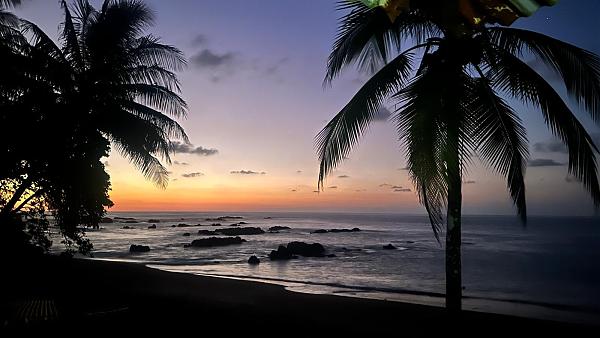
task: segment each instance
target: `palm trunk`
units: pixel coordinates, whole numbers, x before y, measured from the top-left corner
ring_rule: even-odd
[[[452,313],[456,314],[461,310],[462,304],[461,300],[462,296],[461,267],[461,227],[462,183],[459,152],[458,154],[459,144],[458,134],[453,133],[449,133],[449,142],[452,146],[447,163],[448,177],[448,203],[447,218],[446,241],[446,308]]]
[[[3,208],[0,212],[0,215],[5,216],[11,213],[12,212],[14,207],[21,197],[31,185],[31,180],[29,179],[25,179],[21,184],[15,191],[12,197],[11,198]]]

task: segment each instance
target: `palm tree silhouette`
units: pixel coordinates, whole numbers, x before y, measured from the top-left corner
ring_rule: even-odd
[[[458,1],[432,1],[410,1],[410,9],[405,9],[396,17],[381,6],[370,8],[357,1],[341,1],[338,8],[348,12],[341,18],[338,35],[328,61],[325,83],[329,83],[348,65],[357,63],[361,69],[378,70],[316,137],[320,163],[319,186],[323,187],[323,180],[353,148],[386,99],[395,101],[397,108],[392,120],[395,124],[406,151],[407,167],[421,203],[427,211],[437,241],[444,222],[443,211],[446,207],[446,307],[453,312],[461,309],[461,230],[462,176],[475,154],[489,167],[506,178],[509,193],[523,222],[527,219],[524,176],[528,158],[526,131],[517,113],[505,98],[516,99],[540,111],[550,131],[566,145],[569,155],[568,172],[581,181],[591,196],[596,207],[600,206],[600,191],[595,153],[598,149],[582,125],[554,88],[522,60],[522,55],[531,55],[545,64],[564,81],[568,95],[576,100],[596,121],[600,123],[600,58],[591,52],[536,32],[481,23],[467,24],[458,15]],[[410,38],[415,44],[403,50],[400,44]]]
[[[96,9],[86,0],[76,0],[71,8],[64,0],[60,2],[64,11],[64,21],[61,25],[60,47],[32,22],[23,21],[23,31],[30,36],[33,50],[37,52],[38,61],[46,65],[45,74],[61,95],[60,101],[66,104],[75,124],[75,130],[84,133],[97,130],[107,137],[115,148],[138,167],[146,177],[161,187],[165,187],[168,181],[167,170],[156,156],[161,157],[169,163],[171,146],[169,141],[172,137],[188,141],[183,128],[170,117],[185,117],[187,110],[186,102],[179,96],[180,86],[175,73],[185,67],[186,61],[182,53],[175,47],[161,43],[159,39],[143,33],[153,22],[153,12],[140,0],[105,0],[100,9]]]

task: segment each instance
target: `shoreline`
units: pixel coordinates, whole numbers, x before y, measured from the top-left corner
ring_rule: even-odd
[[[353,286],[331,283],[321,283],[317,282],[288,280],[281,278],[276,278],[218,274],[180,271],[163,267],[173,267],[175,265],[151,263],[153,264],[140,263],[152,269],[163,271],[209,277],[246,281],[283,286],[288,291],[306,294],[315,294],[404,303],[444,308],[445,294],[439,293],[413,290],[376,288],[361,286]],[[526,300],[471,296],[463,296],[463,309],[478,312],[503,315],[508,315],[523,318],[558,321],[576,324],[585,324],[592,325],[600,322],[600,311],[594,309],[577,306],[530,301]],[[311,288],[316,286],[320,289]]]
[[[307,294],[290,291],[278,285],[162,271],[139,264],[83,259],[66,259],[58,257],[46,257],[7,268],[13,277],[1,290],[0,317],[6,329],[21,332],[28,329],[62,332],[66,328],[79,328],[101,332],[116,327],[137,332],[165,328],[174,331],[197,332],[201,329],[223,329],[227,332],[281,333],[280,328],[297,332],[316,334],[323,332],[350,333],[388,333],[424,336],[436,335],[453,328],[464,337],[480,336],[480,329],[493,327],[492,336],[505,336],[516,332],[557,333],[584,335],[600,332],[600,327],[469,311],[463,311],[458,318],[449,315],[443,308],[424,305],[332,295]],[[19,318],[19,309],[33,300],[46,300],[55,305],[57,317],[49,321],[38,320],[33,316],[26,322]]]

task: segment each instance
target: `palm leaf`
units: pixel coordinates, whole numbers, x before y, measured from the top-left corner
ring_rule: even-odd
[[[518,116],[507,103],[494,92],[486,78],[473,79],[472,88],[472,100],[469,105],[469,109],[477,120],[477,129],[474,135],[477,141],[480,158],[507,179],[507,186],[521,219],[525,224],[527,217],[527,212],[525,194],[525,185],[524,178],[528,155],[526,132]]]
[[[600,58],[594,53],[559,40],[552,38],[540,33],[520,29],[495,27],[489,30],[491,41],[499,47],[517,56],[521,56],[526,51],[530,52],[554,71],[562,78],[569,94],[590,113],[596,122],[600,123]]]
[[[493,87],[505,92],[527,104],[531,104],[540,109],[546,122],[553,134],[557,136],[567,147],[569,154],[569,160],[568,169],[570,173],[582,182],[591,195],[595,206],[600,206],[600,189],[595,152],[599,152],[592,139],[583,126],[555,90],[536,72],[516,56],[497,48],[489,48],[487,54],[488,77]]]
[[[319,188],[322,188],[324,179],[350,151],[364,132],[376,113],[379,109],[383,100],[390,94],[400,89],[411,72],[412,54],[408,51],[398,56],[378,72],[359,90],[345,107],[334,117],[316,137],[316,143],[320,161]]]
[[[422,43],[427,37],[435,35],[439,32],[433,24],[418,12],[402,13],[392,24],[385,11],[381,7],[369,8],[360,2],[339,1],[337,10],[350,11],[340,19],[337,36],[327,63],[327,70],[324,83],[328,84],[337,76],[344,67],[357,61],[360,69],[366,69],[372,72],[385,64],[391,51],[400,52],[402,39],[411,38],[417,44]]]

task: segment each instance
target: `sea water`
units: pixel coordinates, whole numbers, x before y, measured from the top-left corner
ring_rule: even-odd
[[[256,280],[284,285],[292,291],[319,293],[403,301],[443,306],[445,285],[443,234],[440,242],[435,240],[427,216],[392,214],[323,213],[238,213],[131,212],[127,213],[112,213],[107,216],[132,218],[139,223],[127,223],[121,219],[101,225],[101,229],[87,232],[94,245],[93,257],[103,259],[140,262],[157,269],[186,273]],[[600,322],[600,217],[530,217],[526,227],[515,216],[463,216],[462,249],[464,307],[468,309],[581,322]],[[273,226],[286,226],[292,228],[275,233],[241,236],[248,242],[238,245],[207,248],[184,247],[193,240],[208,237],[197,235],[198,230],[216,230],[241,221],[247,223],[240,227],[259,227],[266,231]],[[322,244],[335,257],[302,258],[286,261],[269,261],[268,252],[293,241]],[[342,229],[361,228],[359,232],[315,234],[316,229]],[[130,244],[147,245],[152,249],[146,253],[129,253]],[[206,226],[171,227],[181,223],[190,225],[220,223],[221,227]],[[246,262],[251,255],[259,256],[260,265],[250,265]],[[218,221],[210,220],[222,216],[240,217]],[[394,245],[396,250],[384,250],[383,245]],[[156,229],[147,229],[152,224],[156,224]],[[149,223],[150,218],[161,222]]]

